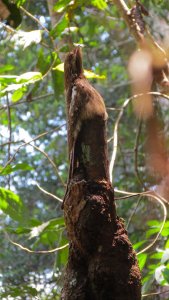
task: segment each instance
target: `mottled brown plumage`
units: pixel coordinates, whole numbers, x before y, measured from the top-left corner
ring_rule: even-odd
[[[66,100],[67,110],[68,134],[68,147],[69,151],[70,167],[68,183],[72,177],[75,169],[79,163],[78,155],[77,151],[75,151],[78,138],[84,121],[92,119],[96,117],[100,117],[106,121],[107,115],[104,102],[102,98],[98,92],[92,87],[85,77],[83,72],[82,61],[82,56],[81,49],[78,47],[71,52],[67,54],[64,65],[65,83]]]

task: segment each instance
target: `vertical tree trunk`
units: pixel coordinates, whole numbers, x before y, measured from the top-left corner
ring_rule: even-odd
[[[57,0],[47,0],[47,3],[50,17],[52,28],[54,28],[56,24],[59,20],[62,15],[62,13],[59,13],[54,10],[54,5],[59,1]]]
[[[65,275],[61,299],[66,300],[141,300],[141,277],[136,258],[136,255],[128,238],[123,222],[116,214],[113,191],[109,180],[108,169],[108,157],[106,131],[106,121],[102,114],[98,113],[97,107],[93,108],[94,113],[87,118],[87,105],[94,100],[96,104],[100,103],[97,97],[101,97],[89,84],[85,78],[82,71],[82,67],[79,63],[79,53],[76,48],[69,56],[65,63],[65,84],[67,95],[68,117],[68,127],[69,143],[70,143],[73,126],[70,114],[70,106],[75,105],[74,111],[77,111],[80,100],[81,107],[76,118],[76,125],[78,122],[78,118],[81,118],[80,128],[72,145],[74,145],[74,150],[70,149],[70,171],[67,191],[65,196],[64,207],[64,213],[68,236],[70,243],[69,255]],[[77,95],[73,94],[75,89],[76,87]],[[81,88],[83,90],[78,93]],[[85,110],[85,117],[83,117]]]

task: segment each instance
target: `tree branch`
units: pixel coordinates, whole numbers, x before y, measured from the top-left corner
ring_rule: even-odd
[[[140,4],[136,3],[131,9],[129,9],[124,0],[113,0],[109,2],[113,2],[115,4],[127,25],[130,31],[137,43],[139,48],[148,50],[151,53],[154,65],[153,66],[155,70],[154,71],[154,80],[159,84],[164,85],[162,86],[167,85],[168,81],[166,73],[168,68],[167,65],[167,56],[165,51],[154,39],[144,21],[143,16],[141,16],[145,13],[137,6]],[[140,3],[141,7],[143,6]],[[145,9],[144,6],[143,9]]]

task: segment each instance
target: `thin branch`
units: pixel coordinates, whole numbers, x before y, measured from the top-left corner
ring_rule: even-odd
[[[60,198],[51,193],[50,193],[44,189],[36,182],[37,187],[44,193],[59,201],[62,202],[64,201]]]
[[[60,129],[61,128],[66,124],[62,124],[64,125],[61,125],[52,130],[48,131],[45,132],[40,134],[31,140],[22,144],[18,147],[13,155],[10,159],[5,165],[0,172],[0,175],[8,165],[15,159],[16,155],[19,151],[20,149],[26,145],[27,145],[36,140],[37,140],[42,137],[48,134],[49,133],[53,132]]]
[[[143,195],[143,196],[148,193],[153,193],[165,203],[168,205],[169,205],[169,202],[163,197],[156,192],[148,190],[143,192],[130,192],[122,190],[116,189],[115,187],[114,191],[118,193],[120,193],[126,195],[126,196],[116,198],[116,200],[120,200],[130,198],[136,196]]]
[[[0,144],[0,146],[1,148],[7,146],[10,142],[11,146],[13,144],[18,144],[24,141],[22,140],[18,141],[14,141],[8,142],[10,141]],[[0,135],[2,136],[1,133]]]
[[[130,224],[132,219],[136,212],[141,200],[141,196],[139,196],[139,197],[132,212],[131,212],[130,216],[126,225],[126,228],[127,230]]]
[[[9,134],[8,143],[9,141],[8,146],[8,155],[7,159],[9,162],[11,155],[11,148],[12,132],[11,117],[11,113],[9,103],[8,93],[6,96],[7,108],[8,124],[8,130]],[[10,174],[7,176],[8,180],[8,187],[10,190]]]
[[[57,176],[60,180],[60,181],[64,188],[66,185],[63,180],[59,173],[59,171],[55,163],[54,162],[48,155],[45,151],[40,149],[40,148],[35,145],[31,144],[33,140],[34,141],[36,140],[34,139],[29,142],[24,142],[23,140],[18,142],[18,143],[23,142],[25,143],[21,145],[20,145],[14,154],[12,158],[13,158],[12,160],[14,159],[16,154],[20,148],[26,145],[28,145],[32,146],[32,147],[40,152],[46,157],[53,167],[55,171]],[[4,168],[0,171],[0,173],[6,168],[7,164],[6,164]],[[7,163],[10,164],[11,162],[11,159],[9,159]],[[42,134],[41,135],[36,138],[38,138],[44,135],[44,133]],[[3,145],[9,144],[9,142],[7,143],[6,143]],[[11,143],[10,144],[15,142],[10,141],[10,142]],[[8,163],[9,161],[10,163]]]
[[[108,2],[112,2],[117,6],[118,10],[123,17],[130,31],[134,37],[137,42],[138,42],[139,46],[141,45],[142,46],[143,39],[144,37],[142,33],[139,25],[136,20],[132,17],[131,11],[126,4],[124,0],[112,0]],[[162,47],[156,42],[150,33],[146,26],[145,27],[144,34],[146,38],[154,49],[159,52],[159,54],[163,56],[166,60],[166,53]]]
[[[6,23],[4,23],[0,21],[0,26],[4,27],[5,28],[7,32],[9,32],[13,34],[17,33],[17,31],[10,26],[5,24]]]
[[[137,193],[133,194],[135,195],[131,194],[125,196],[117,197],[114,198],[116,202],[117,201],[127,199],[141,195],[139,194],[141,193]],[[115,189],[114,191],[116,192],[120,192],[119,191]]]
[[[59,173],[58,169],[55,163],[54,162],[48,155],[44,150],[42,150],[38,147],[32,144],[30,143],[32,142],[27,143],[35,149],[42,153],[48,160],[50,162],[54,169],[58,178],[59,178],[63,186],[65,187],[66,185],[63,180]]]
[[[9,138],[8,139],[8,160],[10,159],[11,153],[11,147],[12,133],[11,118],[11,113],[9,103],[8,93],[6,96],[7,106],[8,123]]]
[[[48,93],[50,94],[46,94],[32,98],[32,100],[30,101],[27,100],[19,101],[15,103],[12,103],[8,106],[11,108],[21,104],[26,103],[31,104],[32,102],[40,100],[47,97],[52,96],[55,94],[53,93]],[[169,95],[164,94],[159,92],[151,92],[147,93],[147,94],[161,97],[166,99],[169,100]],[[121,107],[117,108],[108,107],[105,109],[115,111],[120,111],[121,109]],[[134,95],[130,98],[132,99],[130,100],[135,99],[138,97],[143,96],[143,94],[139,94],[138,95]],[[0,106],[0,110],[4,110],[7,109],[7,105],[2,105],[4,106]]]
[[[25,103],[29,104],[35,101],[36,101],[49,97],[54,95],[54,93],[50,93],[42,95],[32,98],[31,101],[26,100],[28,99],[24,100],[15,102],[10,104],[9,107],[12,108],[21,104]],[[7,109],[7,105],[2,105],[4,106],[0,106],[0,110],[4,110]]]
[[[142,297],[146,297],[150,296],[163,294],[168,293],[169,293],[169,290],[161,292],[156,292],[147,294],[143,294]]]
[[[109,171],[110,177],[110,181],[112,184],[113,180],[113,171],[116,157],[118,144],[118,127],[122,116],[125,108],[131,100],[134,97],[132,97],[126,100],[125,101],[120,111],[116,121],[115,123],[113,137],[113,149],[112,156],[110,162]]]
[[[129,9],[124,0],[109,0],[109,3],[111,3],[115,4],[118,10],[122,16],[128,27],[131,33],[135,39],[137,43],[139,48],[143,49],[147,49],[151,53],[154,63],[156,60],[157,56],[161,63],[161,70],[159,70],[160,76],[160,80],[159,77],[154,77],[155,81],[162,86],[163,86],[164,82],[168,83],[167,74],[166,70],[165,69],[167,66],[167,61],[168,61],[166,52],[154,39],[146,25],[141,12],[140,11],[138,2]]]
[[[127,6],[124,0],[115,0],[111,1],[114,2],[117,7],[118,7],[120,11],[123,15],[124,18],[128,20],[126,16],[126,15],[130,14],[130,10]]]
[[[127,194],[131,196],[132,195],[136,195],[145,196],[149,198],[153,198],[162,206],[163,210],[163,219],[161,227],[159,231],[154,239],[152,243],[151,243],[139,252],[136,254],[138,255],[146,251],[151,248],[155,244],[159,237],[164,227],[167,217],[167,210],[165,205],[163,201],[164,198],[155,193],[156,192],[151,191],[147,191],[139,193],[131,193],[124,191],[122,191],[115,189],[115,192],[119,192],[123,194]]]
[[[21,6],[20,7],[21,11],[28,16],[38,24],[41,26],[39,27],[43,27],[42,28],[48,35],[52,43],[54,51],[55,49],[56,51],[56,48],[55,43],[53,38],[50,34],[49,30],[38,20],[40,19],[38,19],[24,8]]]
[[[55,252],[60,250],[64,250],[63,249],[68,247],[69,245],[68,243],[60,247],[55,248],[50,250],[38,250],[36,251],[35,249],[35,251],[23,246],[22,245],[18,243],[13,241],[10,237],[8,233],[5,231],[4,230],[5,235],[10,243],[29,253],[42,254],[54,253]]]
[[[134,167],[136,176],[142,188],[143,187],[145,190],[146,188],[143,181],[142,180],[139,173],[138,168],[138,152],[139,140],[141,132],[142,125],[142,121],[140,118],[138,126],[137,131],[135,142],[134,149]]]
[[[125,100],[123,104],[119,110],[120,111],[118,115],[117,119],[115,123],[114,129],[113,136],[108,139],[108,141],[109,143],[112,139],[113,141],[113,149],[111,158],[110,163],[109,171],[110,177],[110,181],[113,182],[113,171],[116,157],[118,144],[118,130],[119,124],[125,109],[129,103],[131,101],[135,99],[139,98],[139,97],[144,95],[144,93],[142,93],[140,94],[134,95],[131,97]],[[157,96],[159,96],[165,98],[168,100],[169,100],[169,96],[165,94],[158,92],[150,92],[146,94]]]

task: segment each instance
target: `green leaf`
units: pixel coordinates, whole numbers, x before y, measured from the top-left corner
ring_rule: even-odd
[[[50,232],[54,231],[53,232],[61,229],[65,227],[65,225],[64,218],[62,217],[60,218],[58,218],[50,220],[32,228],[30,233],[30,237],[29,237],[30,239],[35,237],[40,236],[40,234],[50,231]],[[45,237],[44,235],[43,238]],[[47,239],[47,236],[46,237]]]
[[[2,74],[6,72],[10,71],[14,69],[14,66],[9,64],[7,65],[1,66],[0,70],[0,74]]]
[[[63,95],[64,89],[64,83],[63,72],[61,72],[57,70],[52,70],[52,75],[51,73],[52,77],[53,88],[54,90],[55,96],[57,99],[59,95]],[[61,62],[59,58],[57,58],[55,66],[57,66]]]
[[[49,223],[50,222],[46,222],[44,223],[43,223],[40,225],[32,228],[30,234],[29,239],[31,239],[40,235],[48,225]]]
[[[147,225],[150,226],[160,226],[160,222],[157,220],[151,220],[147,222]]]
[[[145,265],[147,258],[147,254],[143,253],[141,254],[139,254],[138,257],[138,261],[140,269],[141,271]]]
[[[161,233],[162,236],[165,237],[169,236],[169,228],[168,227],[166,228],[164,227]]]
[[[23,5],[26,1],[27,0],[16,0],[16,3],[18,7]]]
[[[157,253],[155,253],[150,256],[151,259],[156,259],[161,260],[163,253],[163,251]]]
[[[95,78],[100,79],[104,79],[107,78],[103,75],[100,75],[96,74],[93,72],[88,70],[84,70],[84,75],[89,79]]]
[[[55,38],[60,36],[60,35],[65,29],[68,25],[69,24],[68,15],[66,14],[64,15],[63,15],[61,19],[59,21],[51,31],[50,34]]]
[[[0,175],[5,176],[3,175],[7,175],[18,170],[26,171],[33,170],[33,168],[29,165],[26,163],[19,163],[19,164],[11,166],[12,165],[7,165],[7,166],[4,170],[2,166],[0,166]],[[4,171],[1,171],[2,170]]]
[[[101,79],[105,79],[105,76],[104,75],[100,75],[96,74],[93,72],[88,70],[84,70],[84,74],[87,78],[91,79],[94,78]],[[53,68],[53,70],[57,70],[63,72],[64,72],[64,63],[62,63]]]
[[[64,63],[62,63],[53,68],[53,70],[57,70],[63,72],[64,72]]]
[[[169,239],[168,239],[165,245],[166,250],[168,247],[169,249]]]
[[[159,231],[159,228],[157,227],[158,228],[153,228],[146,231],[146,238],[148,238],[156,233],[160,232]]]
[[[15,83],[17,78],[17,76],[15,75],[0,75],[0,83],[2,84]]]
[[[42,79],[42,74],[39,72],[27,72],[25,73],[24,73],[21,75],[17,77],[16,82],[19,83],[24,83],[26,82],[33,83],[38,80]]]
[[[70,2],[70,0],[58,0],[56,4],[54,6],[54,11],[56,11],[60,13],[60,12],[64,11],[64,10]]]
[[[24,73],[19,76],[7,75],[0,76],[0,82],[4,83],[3,84],[0,92],[2,96],[3,95],[6,93],[19,90],[26,91],[26,85],[32,84],[42,79],[43,77],[41,73],[39,72],[26,72],[28,73]],[[12,82],[12,81],[16,83],[11,84],[7,85],[4,89],[4,85],[5,85]],[[17,95],[16,100],[18,96],[19,95]],[[20,93],[19,96],[21,95]],[[14,98],[15,100],[15,95]]]
[[[14,92],[12,95],[12,101],[15,102],[19,101],[21,99],[24,94],[24,92],[22,88],[20,89],[18,89],[15,91]]]
[[[65,247],[67,248],[62,249],[62,251],[58,251],[56,259],[56,262],[58,266],[62,267],[66,265],[68,258],[69,247]],[[62,238],[62,240],[59,246],[62,246],[68,243],[68,240],[64,238]]]
[[[21,221],[24,217],[24,207],[20,197],[11,191],[4,188],[0,188],[0,208],[4,213],[8,215],[13,219],[19,221]]]
[[[144,245],[146,241],[144,240],[142,241],[141,241],[133,245],[134,250],[140,249],[139,248],[143,245]]]
[[[4,89],[1,90],[1,93],[2,95],[6,93],[14,91],[22,88],[23,86],[23,84],[11,84],[9,85]]]
[[[165,268],[162,272],[163,275],[166,282],[169,283],[169,268]]]
[[[30,228],[24,227],[10,228],[12,227],[6,227],[6,230],[10,233],[20,235],[26,234],[30,233]]]
[[[166,249],[163,253],[161,260],[161,264],[162,262],[163,264],[167,262],[168,260],[169,262],[169,249]]]
[[[91,0],[91,4],[101,10],[105,10],[107,8],[107,4],[106,1],[102,0]]]
[[[148,269],[152,270],[151,274],[152,274],[155,272],[153,271],[157,269],[157,267],[161,266],[161,263],[157,263],[155,264],[150,264],[148,265]]]

